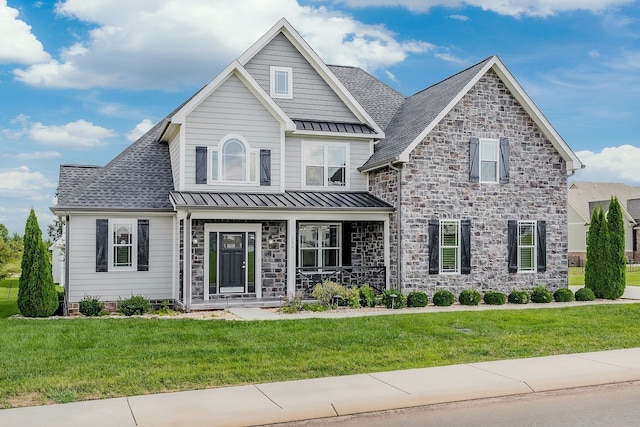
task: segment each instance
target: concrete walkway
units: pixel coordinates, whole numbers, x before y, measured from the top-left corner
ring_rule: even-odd
[[[632,349],[498,361],[305,380],[129,397],[44,406],[0,410],[0,427],[32,426],[47,427],[127,427],[142,426],[147,427],[250,426],[316,418],[321,418],[466,400],[526,394],[579,387],[634,381],[640,381],[640,348]]]

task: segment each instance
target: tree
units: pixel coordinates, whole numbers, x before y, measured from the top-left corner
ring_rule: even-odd
[[[32,208],[25,227],[25,233],[23,238],[24,248],[21,265],[22,270],[19,282],[18,301],[18,308],[23,315],[29,317],[46,317],[52,315],[58,306],[57,293],[54,283],[47,249],[42,240],[42,234],[34,211]]]
[[[603,291],[603,297],[610,299],[618,299],[623,295],[626,284],[626,265],[624,220],[621,207],[616,197],[614,195],[611,199],[607,216],[607,224],[609,233],[610,245],[610,279],[607,287]]]
[[[8,230],[4,224],[0,224],[0,240],[4,241],[2,242],[6,242],[10,239]]]
[[[585,287],[590,288],[598,298],[604,298],[604,289],[609,288],[609,282],[611,277],[610,268],[611,264],[610,259],[610,242],[608,228],[605,218],[603,208],[600,206],[594,209],[591,220],[587,242],[587,259],[585,269]]]

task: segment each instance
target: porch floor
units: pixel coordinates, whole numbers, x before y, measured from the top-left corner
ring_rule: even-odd
[[[191,311],[215,310],[233,308],[276,308],[282,306],[286,299],[285,297],[277,298],[236,298],[231,297],[227,298],[221,298],[204,301],[192,301],[190,308]]]

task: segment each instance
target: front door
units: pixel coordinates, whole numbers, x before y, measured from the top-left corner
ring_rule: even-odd
[[[246,268],[246,260],[245,241],[246,233],[224,232],[219,234],[220,243],[219,256],[219,269],[220,273],[219,282],[219,293],[232,293],[245,292],[246,276],[245,272]]]

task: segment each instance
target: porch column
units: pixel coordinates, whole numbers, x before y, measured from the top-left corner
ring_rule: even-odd
[[[287,224],[287,298],[293,298],[295,294],[296,282],[296,219],[288,219]]]
[[[187,312],[190,312],[192,289],[192,237],[192,224],[191,213],[189,212],[186,217],[183,236],[184,242],[183,246],[184,248],[184,262],[185,264],[183,276],[185,289],[183,293],[185,304],[185,308]]]
[[[384,246],[384,254],[385,276],[385,288],[390,290],[390,220],[386,218],[383,222]]]

